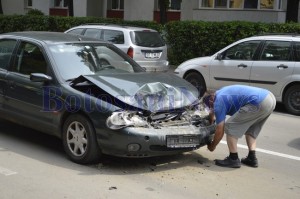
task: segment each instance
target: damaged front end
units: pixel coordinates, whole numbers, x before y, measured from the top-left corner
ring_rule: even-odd
[[[164,155],[169,155],[194,150],[211,142],[215,129],[215,125],[210,125],[208,114],[198,98],[198,93],[197,89],[187,82],[174,76],[168,76],[164,74],[158,74],[149,84],[149,74],[139,73],[141,74],[121,74],[90,76],[82,76],[73,81],[71,86],[81,92],[88,93],[96,99],[110,99],[105,102],[112,104],[114,108],[106,120],[106,125],[111,131],[98,131],[99,143],[103,153],[119,156],[144,157]],[[104,98],[100,96],[108,96]]]
[[[211,142],[215,131],[215,124],[211,125],[209,121],[208,114],[202,109],[201,111],[201,104],[187,109],[168,112],[153,113],[133,111],[121,111],[113,112],[110,117],[107,118],[106,123],[107,127],[114,130],[126,129],[129,132],[136,132],[132,134],[143,133],[141,134],[149,139],[157,136],[158,140],[148,147],[151,149],[156,150],[167,151],[173,149],[187,151],[194,150]]]
[[[154,113],[150,113],[146,111],[142,112],[143,111],[126,111],[128,110],[113,112],[106,122],[106,123],[109,128],[115,130],[127,127],[138,127],[153,128],[158,129],[163,127],[176,126],[182,126],[193,125],[197,127],[205,127],[210,125],[208,118],[208,114],[204,111],[193,109],[189,110],[181,110],[169,112]]]

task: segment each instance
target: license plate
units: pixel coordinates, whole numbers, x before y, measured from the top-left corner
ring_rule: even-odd
[[[147,58],[159,58],[160,57],[160,53],[146,53],[145,56]]]
[[[188,135],[175,135],[177,136],[171,135],[173,136],[167,136],[167,147],[170,148],[182,148],[197,147],[200,143],[199,138],[198,136]]]

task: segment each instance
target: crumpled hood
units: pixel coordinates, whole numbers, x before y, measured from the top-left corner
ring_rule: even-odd
[[[162,73],[117,73],[115,74],[85,75],[78,78],[72,82],[76,84],[87,80],[115,98],[128,105],[153,112],[180,108],[188,106],[197,101],[198,92],[195,87],[186,81],[172,74]]]

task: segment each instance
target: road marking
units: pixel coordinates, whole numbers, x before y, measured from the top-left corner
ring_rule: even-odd
[[[257,151],[268,154],[277,156],[286,158],[294,160],[296,160],[300,161],[300,157],[290,155],[276,152],[263,149],[257,148],[256,147],[256,151]],[[247,149],[249,148],[245,145],[238,144],[237,146],[240,148]],[[227,142],[222,140],[220,143],[228,145],[227,144]]]
[[[1,167],[0,168],[0,174],[7,176],[17,174],[17,172],[12,171],[8,169]]]

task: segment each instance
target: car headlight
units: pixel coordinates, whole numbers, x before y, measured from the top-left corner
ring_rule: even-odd
[[[121,112],[113,112],[111,116],[107,118],[106,123],[107,127],[111,129],[115,130],[131,126],[137,127],[148,126],[148,122],[140,116],[136,113],[138,112],[123,111],[119,111]]]

